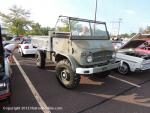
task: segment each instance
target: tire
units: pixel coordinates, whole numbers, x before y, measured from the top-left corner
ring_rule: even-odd
[[[69,89],[73,89],[77,87],[79,85],[80,81],[80,75],[79,74],[75,74],[75,72],[73,71],[69,61],[65,59],[60,61],[59,61],[56,66],[56,76],[58,80],[65,88]]]
[[[45,68],[45,55],[43,51],[37,51],[37,52],[35,56],[36,62],[36,66],[42,69],[43,68]]]
[[[123,63],[121,67],[120,65],[118,68],[118,72],[123,75],[127,75],[130,71],[129,65],[127,63]]]
[[[107,71],[99,73],[95,73],[94,76],[99,77],[104,77],[104,78],[108,76],[111,72],[110,70],[108,71]]]

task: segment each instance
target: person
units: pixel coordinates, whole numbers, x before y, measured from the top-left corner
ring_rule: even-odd
[[[13,63],[14,62],[13,55],[14,51],[20,47],[18,43],[12,43],[14,44],[9,44],[5,46],[4,47],[6,57],[8,57],[10,63]]]
[[[83,36],[90,36],[90,32],[87,26],[85,26],[82,28],[82,32],[78,35]]]

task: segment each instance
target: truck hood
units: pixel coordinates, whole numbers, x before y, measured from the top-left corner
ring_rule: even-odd
[[[74,40],[72,41],[74,45],[75,45],[79,48],[89,50],[94,50],[92,49],[96,50],[94,49],[107,50],[112,50],[110,51],[114,50],[114,49],[111,42],[108,40]]]
[[[142,44],[148,40],[150,40],[150,34],[143,34],[139,33],[135,35],[134,35],[130,40],[121,47],[119,48],[122,49],[128,49],[132,48],[133,49],[138,47]]]

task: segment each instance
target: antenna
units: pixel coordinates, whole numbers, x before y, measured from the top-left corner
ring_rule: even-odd
[[[95,18],[94,19],[96,23],[97,11],[97,0],[94,2],[96,2],[95,7]],[[95,22],[94,24],[94,35],[95,33]]]

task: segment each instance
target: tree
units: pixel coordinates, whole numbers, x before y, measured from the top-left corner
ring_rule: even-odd
[[[132,36],[136,35],[136,33],[132,33],[131,32],[130,37],[134,37]]]
[[[0,12],[0,16],[2,19],[4,23],[4,26],[7,27],[9,32],[18,36],[18,35],[22,34],[26,34],[26,33],[29,29],[30,24],[31,26],[32,21],[29,20],[30,14],[31,13],[27,10],[20,8],[22,7],[17,7],[15,4],[13,7],[9,9],[10,13],[6,14],[2,13],[3,12]]]
[[[127,38],[129,37],[129,34],[127,33],[125,33],[120,35],[122,36],[120,37]]]
[[[32,26],[32,30],[29,31],[28,34],[33,35],[48,35],[48,32],[52,29],[49,27],[40,27],[42,26],[38,23],[32,23],[31,28]]]

